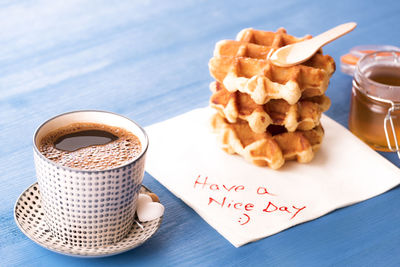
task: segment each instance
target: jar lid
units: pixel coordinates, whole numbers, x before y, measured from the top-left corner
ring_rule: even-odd
[[[353,77],[356,66],[357,63],[360,58],[367,54],[373,53],[377,51],[396,51],[400,52],[400,48],[395,46],[387,45],[362,45],[351,48],[348,54],[343,55],[340,59],[341,65],[341,71],[346,74],[347,74]]]

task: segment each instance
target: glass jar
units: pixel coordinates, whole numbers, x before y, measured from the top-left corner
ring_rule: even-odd
[[[375,150],[397,152],[400,159],[400,152],[399,148],[400,138],[400,53],[395,51],[381,51],[365,55],[359,60],[356,67],[354,75],[351,99],[351,104],[349,118],[349,128],[352,132]]]

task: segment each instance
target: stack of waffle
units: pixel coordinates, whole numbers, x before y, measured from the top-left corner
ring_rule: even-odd
[[[288,35],[284,29],[280,29],[276,32],[269,32],[250,29],[244,29],[238,35],[236,41],[230,40],[224,40],[217,43],[215,49],[214,54],[209,63],[210,74],[216,79],[210,86],[212,93],[210,105],[218,111],[212,118],[211,124],[213,129],[217,134],[222,148],[228,153],[241,155],[247,160],[257,165],[270,167],[274,169],[280,168],[286,160],[296,160],[303,163],[311,161],[315,152],[321,144],[324,132],[320,122],[321,113],[327,110],[330,106],[330,100],[325,94],[331,76],[335,70],[334,60],[328,55],[323,55],[321,50],[306,62],[292,67],[279,67],[272,64],[268,59],[271,53],[281,47],[311,38],[311,36],[299,38]]]

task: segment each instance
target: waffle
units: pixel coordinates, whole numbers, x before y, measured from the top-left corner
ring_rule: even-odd
[[[282,125],[290,132],[297,130],[310,130],[318,125],[322,113],[330,108],[330,101],[328,97],[324,95],[302,99],[297,103],[293,105],[289,105],[286,101],[282,99],[272,100],[263,105],[258,105],[252,100],[248,94],[239,92],[230,92],[226,90],[222,83],[216,82],[210,83],[210,89],[213,93],[210,99],[210,106],[214,108],[231,123],[235,123],[239,119],[247,121],[251,130],[257,133],[265,132],[266,128],[271,124]]]
[[[220,144],[225,151],[231,154],[238,154],[242,156],[248,161],[260,166],[268,166],[274,169],[278,169],[284,164],[285,160],[292,160],[296,159],[298,162],[305,163],[312,160],[315,152],[321,144],[324,133],[322,126],[320,124],[311,130],[305,131],[285,132],[281,126],[269,127],[267,131],[263,133],[255,133],[251,130],[246,121],[239,120],[235,123],[230,123],[219,114],[215,114],[211,120],[211,125],[215,133],[217,133]]]
[[[310,97],[323,95],[327,88],[329,83],[329,79],[335,70],[335,64],[333,59],[328,55],[322,55],[322,49],[309,60],[301,64],[290,67],[279,67],[272,64],[268,59],[268,55],[273,51],[285,45],[302,41],[311,37],[296,38],[287,34],[285,30],[282,28],[275,32],[269,32],[250,29],[245,29],[240,32],[237,37],[237,41],[229,40],[224,40],[217,43],[214,51],[214,55],[209,62],[209,67],[211,75],[218,81],[224,84],[227,90],[231,92],[238,91],[249,94],[256,104],[262,105],[273,99],[284,99],[291,105],[295,104],[301,97]]]

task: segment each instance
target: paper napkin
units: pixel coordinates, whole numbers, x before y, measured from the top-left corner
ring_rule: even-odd
[[[247,162],[240,156],[228,154],[220,149],[215,136],[211,131],[209,120],[214,111],[208,108],[194,110],[177,117],[146,127],[150,142],[146,165],[146,170],[156,179],[193,209],[232,244],[237,247],[277,233],[290,227],[322,216],[336,209],[362,201],[380,194],[400,184],[400,170],[366,145],[338,123],[324,115],[320,120],[326,132],[322,145],[312,162],[303,164],[294,161],[288,162],[279,170],[273,170],[267,167],[259,167]]]

